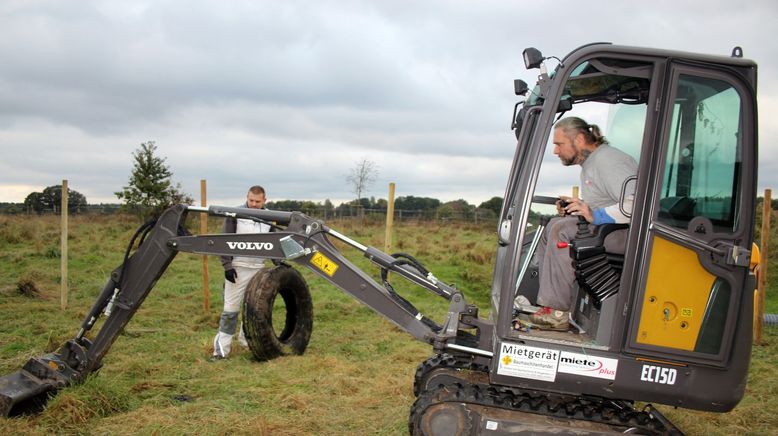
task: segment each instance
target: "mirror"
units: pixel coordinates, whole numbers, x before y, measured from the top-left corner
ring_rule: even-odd
[[[528,84],[524,81],[519,79],[515,79],[514,82],[514,89],[515,95],[520,96],[525,96],[528,91]]]

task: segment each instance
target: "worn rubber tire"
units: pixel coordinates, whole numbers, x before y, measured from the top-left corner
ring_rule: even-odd
[[[292,267],[285,265],[280,265],[270,269],[262,270],[254,276],[247,286],[244,304],[244,327],[247,341],[250,349],[257,360],[263,361],[286,355],[301,355],[305,351],[311,336],[313,325],[313,308],[309,289],[302,275]],[[282,331],[278,333],[274,330],[272,321],[274,301],[279,295],[283,298],[286,308],[285,324]]]

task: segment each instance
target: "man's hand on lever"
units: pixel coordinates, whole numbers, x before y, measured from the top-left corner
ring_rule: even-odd
[[[588,222],[593,222],[593,216],[591,210],[587,204],[578,198],[564,196],[560,196],[560,200],[557,204],[557,210],[560,214],[560,216],[570,215],[581,216]]]

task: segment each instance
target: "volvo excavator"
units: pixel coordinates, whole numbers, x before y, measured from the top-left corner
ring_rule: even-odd
[[[304,352],[311,335],[312,306],[308,284],[293,266],[309,269],[432,348],[431,357],[419,365],[412,385],[416,399],[410,410],[409,432],[426,435],[481,434],[683,434],[651,404],[718,412],[731,411],[744,395],[751,348],[756,252],[753,247],[757,158],[756,63],[745,59],[737,46],[728,57],[594,43],[578,48],[563,58],[547,57],[533,47],[523,51],[525,67],[539,75],[533,88],[520,79],[513,82],[517,100],[510,123],[517,142],[496,232],[496,253],[488,318],[466,300],[461,290],[439,279],[410,254],[388,254],[343,235],[320,220],[298,212],[177,205],[164,212],[159,219],[140,228],[75,336],[53,353],[30,359],[21,370],[0,378],[0,410],[6,416],[43,410],[47,398],[99,369],[107,352],[178,252],[264,257],[277,264],[252,278],[244,306],[250,350],[260,360]],[[638,161],[638,174],[623,185],[621,206],[630,224],[589,226],[584,221],[570,247],[548,248],[569,250],[578,289],[568,331],[547,331],[516,322],[521,313],[532,309],[538,290],[537,243],[560,195],[569,193],[568,175],[551,152],[552,125],[565,113],[600,124],[612,144]],[[274,233],[190,235],[181,230],[190,211],[271,223]],[[421,313],[390,284],[390,277],[402,278],[441,297],[449,307],[444,319],[434,320]],[[368,274],[346,259],[337,246],[353,247],[374,263],[380,274]],[[614,225],[624,236],[625,251],[609,253],[603,241]],[[272,328],[273,300],[283,298],[286,312],[283,328]]]

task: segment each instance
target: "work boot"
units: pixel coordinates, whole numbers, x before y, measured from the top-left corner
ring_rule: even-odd
[[[559,310],[555,310],[548,307],[543,307],[536,312],[528,317],[531,324],[536,328],[543,330],[565,331],[569,330],[569,312]]]
[[[233,335],[227,334],[222,332],[218,332],[214,339],[213,346],[214,348],[213,357],[217,359],[223,359],[228,357],[230,353]]]
[[[531,309],[533,306],[527,297],[523,295],[518,295],[514,301],[514,309],[519,312],[530,312],[531,314]]]

